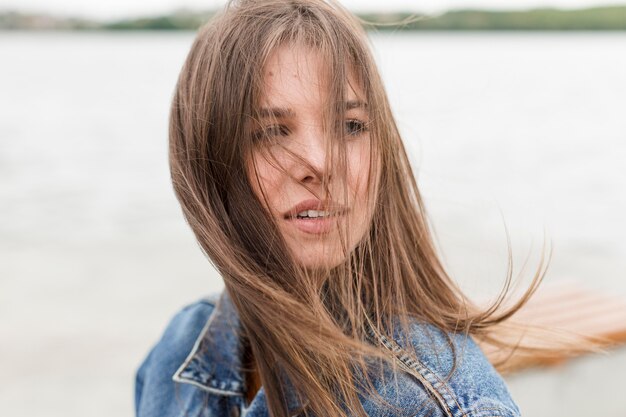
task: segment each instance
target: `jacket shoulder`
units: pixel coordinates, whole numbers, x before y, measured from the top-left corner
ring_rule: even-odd
[[[176,415],[180,408],[177,399],[196,394],[196,390],[192,390],[187,386],[177,386],[171,378],[190,353],[208,321],[214,309],[220,293],[215,292],[182,307],[171,317],[159,339],[151,348],[141,362],[135,373],[135,409],[137,417],[160,416]]]
[[[396,363],[402,371],[388,378],[389,382],[383,384],[383,397],[392,397],[410,417],[419,417],[427,415],[440,416],[493,417],[520,417],[519,409],[513,400],[503,379],[488,360],[471,336],[462,333],[444,332],[432,324],[411,320],[408,337],[399,328],[395,331],[392,339],[379,335],[379,342],[392,352],[396,359]]]

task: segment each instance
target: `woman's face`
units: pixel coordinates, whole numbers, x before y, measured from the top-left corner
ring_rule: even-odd
[[[265,94],[261,101],[261,122],[254,128],[270,134],[267,150],[272,154],[271,159],[258,148],[252,151],[252,160],[248,161],[248,174],[254,192],[272,216],[297,262],[308,269],[337,266],[344,258],[340,236],[345,238],[348,252],[352,251],[367,230],[373,208],[373,196],[367,196],[370,170],[370,136],[367,130],[368,114],[363,92],[352,80],[346,83],[347,112],[343,116],[345,126],[346,178],[343,182],[336,171],[326,169],[328,135],[323,131],[324,103],[321,57],[314,50],[290,45],[278,49],[270,56],[264,72]],[[325,176],[330,195],[326,200],[322,182]],[[306,161],[310,166],[301,162],[298,157]]]

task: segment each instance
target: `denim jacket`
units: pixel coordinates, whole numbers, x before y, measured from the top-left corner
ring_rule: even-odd
[[[135,384],[136,417],[174,417],[182,416],[229,417],[269,417],[264,388],[260,388],[250,403],[246,400],[244,375],[241,371],[243,350],[239,336],[241,328],[237,313],[226,290],[208,296],[184,307],[171,320],[159,341],[154,345],[137,370]],[[359,397],[367,414],[372,417],[400,416],[405,417],[439,416],[468,417],[509,417],[520,416],[519,409],[513,401],[504,382],[471,337],[450,333],[457,350],[457,368],[449,380],[445,380],[453,361],[452,353],[442,332],[431,325],[412,321],[410,338],[417,350],[417,356],[408,354],[402,347],[401,338],[394,336],[392,341],[383,337],[381,343],[393,353],[403,371],[393,375],[396,379],[384,377],[373,384],[383,398],[400,409],[402,413],[392,412],[369,398]],[[288,383],[285,388],[289,410],[296,410],[300,405]]]

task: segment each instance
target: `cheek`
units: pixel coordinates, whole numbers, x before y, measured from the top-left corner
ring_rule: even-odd
[[[350,187],[354,199],[355,219],[362,227],[366,227],[372,219],[376,205],[375,203],[379,185],[380,175],[380,162],[376,155],[378,153],[373,154],[368,141],[353,152],[350,156]]]
[[[365,144],[362,144],[351,151],[349,155],[349,176],[350,186],[355,197],[360,199],[365,197],[368,186],[371,168],[370,163],[370,150],[369,143]]]
[[[250,162],[247,166],[247,174],[252,188],[259,201],[268,209],[275,209],[280,204],[278,200],[282,194],[281,187],[284,182],[282,172],[271,164],[264,156],[258,154],[254,154],[253,159],[254,163]]]

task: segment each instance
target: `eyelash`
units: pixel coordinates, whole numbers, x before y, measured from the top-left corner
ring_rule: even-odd
[[[285,136],[289,134],[289,130],[286,126],[282,125],[274,125],[266,128],[260,131],[256,132],[254,136],[257,140],[265,137],[269,138],[277,136]],[[345,132],[349,136],[357,136],[362,134],[368,130],[367,123],[357,119],[350,119],[345,121],[345,125],[346,129],[349,125],[354,128],[356,124],[356,128],[351,131]]]
[[[352,136],[356,136],[362,134],[367,131],[368,131],[368,128],[366,123],[360,120],[356,119],[349,119],[351,120],[346,120],[346,125],[351,124],[355,124],[359,127],[353,132],[349,133],[348,134]]]

